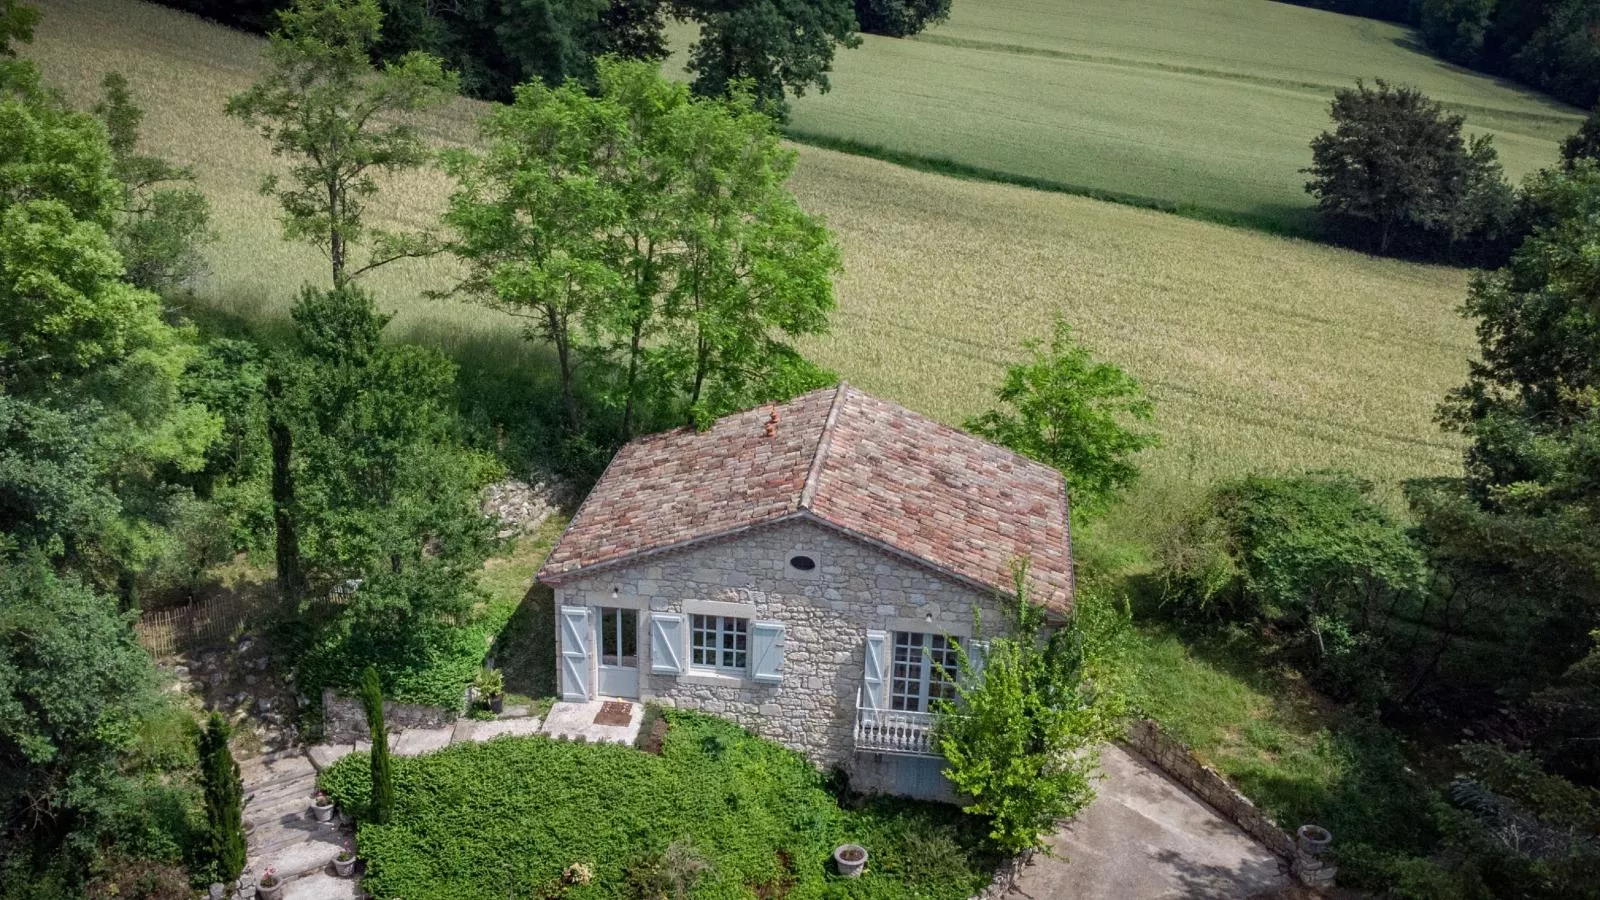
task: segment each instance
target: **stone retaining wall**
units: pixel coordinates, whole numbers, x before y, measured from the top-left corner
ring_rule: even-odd
[[[364,710],[360,699],[337,694],[331,689],[324,689],[322,701],[323,706],[325,740],[334,743],[362,741],[369,739],[369,731]],[[391,733],[400,729],[434,729],[453,724],[459,715],[459,711],[433,706],[409,704],[385,700],[384,705],[385,726]]]
[[[1187,746],[1163,732],[1156,722],[1145,718],[1132,723],[1127,731],[1126,742],[1131,749],[1186,787],[1272,852],[1288,861],[1294,861],[1296,854],[1296,840],[1272,822],[1269,817],[1233,786],[1222,774],[1201,762]]]

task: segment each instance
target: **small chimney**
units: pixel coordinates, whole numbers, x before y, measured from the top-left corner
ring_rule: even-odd
[[[779,416],[775,404],[770,410],[769,418],[765,426],[765,433],[767,437],[774,437],[777,432],[777,424],[779,420]]]

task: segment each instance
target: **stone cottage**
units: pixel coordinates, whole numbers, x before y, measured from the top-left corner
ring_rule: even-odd
[[[930,797],[949,795],[930,736],[935,699],[953,696],[958,642],[981,659],[982,633],[1004,627],[1009,618],[998,593],[1012,591],[1012,561],[1030,560],[1031,598],[1057,614],[1071,610],[1073,586],[1066,489],[1058,471],[842,384],[780,404],[726,416],[704,432],[684,428],[638,439],[619,451],[537,576],[556,592],[559,690],[564,699],[636,698],[716,713],[802,752],[822,767],[843,765],[858,788]]]

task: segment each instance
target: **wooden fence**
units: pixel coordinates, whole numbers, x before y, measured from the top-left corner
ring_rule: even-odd
[[[157,657],[168,656],[180,650],[222,641],[249,628],[278,620],[292,611],[273,595],[222,594],[189,605],[144,613],[134,627],[140,644]],[[315,604],[342,602],[345,594],[335,591],[326,596],[314,598],[311,602]]]

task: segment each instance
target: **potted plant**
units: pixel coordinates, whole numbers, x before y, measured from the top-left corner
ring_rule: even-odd
[[[503,673],[497,669],[487,669],[480,672],[474,680],[474,695],[478,702],[495,714],[503,712],[503,694],[504,690]]]
[[[1317,856],[1323,853],[1331,842],[1332,834],[1328,829],[1312,824],[1302,825],[1297,831],[1298,845],[1300,851],[1312,856]]]
[[[351,877],[354,871],[356,856],[353,848],[350,843],[346,842],[333,861],[336,873],[340,877]]]
[[[283,893],[283,885],[274,868],[269,867],[264,872],[256,887],[257,900],[281,900]]]
[[[315,821],[321,823],[331,822],[334,812],[334,801],[324,792],[319,790],[312,800],[311,811]]]
[[[868,859],[868,854],[865,848],[857,844],[848,843],[840,846],[834,851],[833,856],[838,873],[842,876],[848,878],[854,878],[860,876],[865,869]]]

